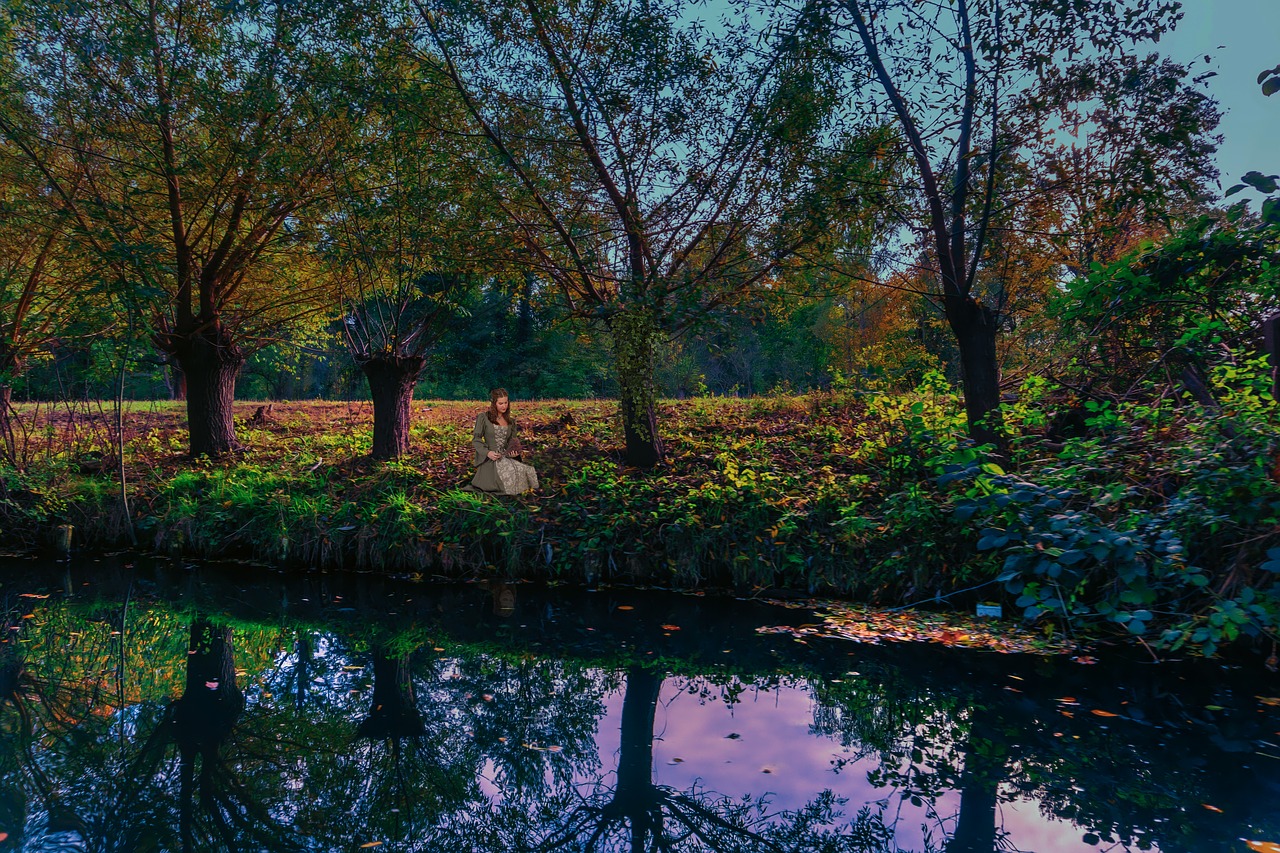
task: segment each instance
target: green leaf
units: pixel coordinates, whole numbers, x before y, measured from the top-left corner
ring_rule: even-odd
[[[1278,188],[1277,180],[1280,176],[1276,175],[1265,175],[1255,170],[1249,172],[1240,179],[1245,183],[1250,185],[1262,192],[1268,194],[1276,192]]]
[[[1275,77],[1268,80],[1262,84],[1262,91],[1265,96],[1269,96],[1280,90],[1280,77]]]

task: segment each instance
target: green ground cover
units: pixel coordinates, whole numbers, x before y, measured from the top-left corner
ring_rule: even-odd
[[[460,491],[470,479],[470,428],[481,403],[416,402],[412,455],[397,463],[369,463],[371,406],[360,403],[277,403],[255,419],[259,404],[237,403],[244,453],[225,460],[187,460],[181,410],[171,404],[134,404],[125,412],[125,469],[131,511],[123,512],[110,411],[23,407],[28,436],[21,458],[0,473],[0,513],[7,547],[48,544],[57,525],[73,524],[78,546],[99,547],[125,542],[130,520],[144,548],[198,557],[241,557],[281,566],[390,572],[431,577],[541,578],[572,582],[619,582],[832,596],[883,606],[936,602],[969,609],[976,601],[1000,602],[1007,613],[1044,621],[1069,637],[1115,631],[1159,648],[1191,646],[1212,655],[1224,643],[1252,638],[1272,655],[1280,612],[1280,431],[1267,380],[1258,364],[1217,370],[1214,410],[1170,395],[1135,402],[1077,401],[1032,379],[1006,408],[1011,455],[997,464],[964,442],[963,410],[940,377],[930,377],[910,395],[829,395],[667,400],[660,407],[669,463],[650,472],[623,468],[616,401],[517,401],[515,410],[543,483],[540,493],[500,499]]]

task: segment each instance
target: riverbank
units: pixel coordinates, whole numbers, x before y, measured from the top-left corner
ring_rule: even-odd
[[[416,402],[411,454],[397,464],[368,461],[372,411],[368,403],[238,403],[236,412],[246,452],[226,460],[186,460],[183,412],[174,404],[132,404],[124,419],[129,516],[122,510],[110,411],[19,410],[30,424],[21,470],[5,469],[0,504],[6,548],[47,544],[56,525],[73,525],[78,547],[102,547],[126,541],[130,518],[143,547],[171,554],[249,558],[273,565],[314,569],[350,569],[445,578],[534,578],[583,583],[626,582],[685,588],[713,586],[831,595],[883,606],[939,601],[968,610],[978,601],[999,602],[1007,614],[1051,618],[1063,632],[1119,631],[1160,647],[1194,646],[1209,653],[1241,637],[1270,643],[1280,619],[1280,424],[1261,382],[1221,382],[1216,411],[1171,399],[1101,405],[1050,396],[1043,383],[1030,383],[1005,413],[1013,448],[1003,469],[984,460],[963,442],[963,411],[942,384],[926,385],[910,395],[845,398],[823,395],[665,401],[659,411],[669,464],[650,472],[623,468],[616,401],[516,402],[515,410],[543,486],[538,494],[499,499],[460,491],[471,477],[470,426],[483,403]]]

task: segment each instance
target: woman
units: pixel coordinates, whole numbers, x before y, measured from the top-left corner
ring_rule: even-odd
[[[477,469],[471,485],[473,489],[489,493],[512,495],[539,488],[535,468],[520,461],[523,451],[517,433],[517,424],[510,412],[507,391],[499,388],[491,391],[489,409],[477,416],[473,434],[473,444]]]

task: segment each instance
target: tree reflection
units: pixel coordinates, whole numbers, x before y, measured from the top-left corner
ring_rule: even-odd
[[[540,850],[579,849],[586,851],[625,849],[633,853],[676,850],[683,845],[714,851],[751,849],[780,850],[755,828],[763,816],[763,809],[753,809],[749,803],[720,798],[708,801],[692,792],[682,793],[653,782],[653,752],[656,711],[664,677],[658,671],[636,664],[627,669],[621,719],[621,737],[615,785],[610,793],[600,780],[568,815],[563,824],[544,839]]]
[[[1224,717],[1244,726],[1227,742],[1210,719],[1198,718],[1156,686],[1165,673],[1133,667],[1114,683],[1074,674],[1066,663],[1008,681],[999,667],[978,668],[978,677],[956,678],[954,672],[916,671],[909,675],[892,666],[875,669],[865,665],[860,680],[815,680],[815,730],[858,747],[841,769],[870,758],[869,782],[891,792],[880,804],[886,811],[895,798],[924,808],[946,835],[946,853],[986,853],[1007,843],[999,815],[1003,803],[1035,802],[1042,814],[1072,822],[1085,842],[1156,848],[1168,853],[1232,847],[1252,818],[1252,829],[1269,838],[1280,834],[1280,814],[1249,805],[1266,799],[1259,789],[1277,788],[1273,777],[1248,768],[1250,744],[1265,736],[1263,721],[1239,696],[1203,694],[1192,700],[1224,713],[1234,700],[1236,712]],[[1229,803],[1235,819],[1223,819],[1212,809],[1188,807],[1187,803]],[[1245,751],[1239,758],[1207,745],[1211,738]],[[885,707],[896,708],[897,724],[886,726]],[[1185,685],[1184,699],[1197,692],[1194,685]]]
[[[1065,832],[1173,852],[1237,846],[1239,836],[1280,837],[1280,816],[1269,807],[1279,792],[1254,751],[1276,726],[1252,697],[1266,687],[1232,691],[1191,681],[1172,690],[1157,668],[1099,678],[1086,667],[1041,665],[1022,659],[945,658],[895,649],[860,655],[861,677],[806,677],[815,701],[813,732],[839,739],[848,749],[838,772],[864,771],[886,796],[841,815],[844,804],[827,791],[794,811],[775,810],[749,780],[752,796],[724,797],[695,784],[682,791],[658,784],[654,766],[657,712],[668,677],[637,629],[605,657],[608,640],[594,630],[591,655],[544,654],[516,630],[460,644],[416,625],[397,632],[337,620],[290,629],[178,612],[152,602],[137,602],[125,626],[118,605],[25,599],[8,614],[0,642],[0,828],[0,849],[72,847],[92,851],[205,850],[352,850],[377,842],[402,851],[794,851],[898,851],[903,818],[921,814],[932,830],[915,847],[984,853],[1018,841],[1003,836],[1002,809],[1015,801],[1073,823]],[[666,666],[703,687],[699,698],[778,683],[776,656],[750,670],[736,660],[733,676],[661,650]],[[602,767],[596,732],[614,690],[621,735],[615,763]],[[666,715],[668,727],[683,722],[674,707]]]

